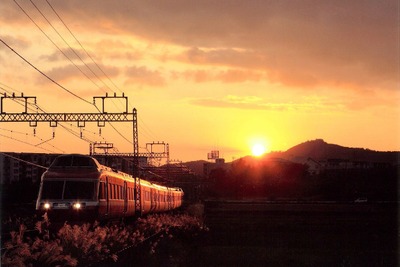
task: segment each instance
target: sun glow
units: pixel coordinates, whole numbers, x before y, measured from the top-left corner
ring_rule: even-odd
[[[253,144],[252,151],[253,156],[254,156],[258,157],[262,155],[266,152],[266,147],[262,144],[258,143],[254,145]]]

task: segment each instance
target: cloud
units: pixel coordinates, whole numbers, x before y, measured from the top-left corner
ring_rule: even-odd
[[[53,54],[47,55],[41,55],[40,58],[41,59],[47,60],[51,62],[55,62],[69,60],[80,62],[90,60],[86,53],[82,49],[68,48],[62,48],[64,49],[57,50],[52,53]]]
[[[200,70],[193,70],[181,72],[173,72],[173,76],[176,78],[181,78],[199,83],[218,81],[224,83],[241,83],[249,81],[258,82],[263,79],[264,74],[258,71],[246,70],[240,69],[214,70],[202,69]]]
[[[31,46],[32,42],[27,38],[21,35],[12,36],[8,35],[3,35],[2,34],[1,39],[6,43],[12,48],[23,50],[27,49]],[[4,50],[5,51],[9,51],[9,48],[8,48],[1,43],[0,47],[0,51]]]
[[[127,68],[125,72],[125,76],[128,77],[125,83],[128,84],[135,84],[152,86],[159,87],[157,86],[162,86],[166,83],[165,79],[160,71],[156,71],[150,70],[145,67],[141,66],[142,67],[133,66],[128,68]]]
[[[277,111],[299,111],[310,112],[333,111],[331,110],[339,111],[344,109],[344,105],[341,103],[334,102],[328,99],[319,97],[307,98],[302,98],[301,101],[295,102],[266,102],[261,98],[257,96],[241,96],[229,95],[222,98],[204,98],[192,99],[189,101],[191,104],[205,107],[224,108],[231,108],[247,110],[254,110]]]
[[[83,1],[54,1],[53,6],[67,22],[84,34],[103,32],[117,37],[136,36],[150,43],[160,42],[186,48],[186,52],[180,56],[179,60],[196,65],[230,66],[235,69],[246,69],[250,71],[261,71],[267,73],[263,78],[275,83],[301,88],[316,88],[320,86],[332,86],[355,89],[359,91],[388,89],[397,90],[398,78],[398,10],[399,2],[395,0],[381,1],[370,0],[362,1],[321,1],[317,0],[295,1],[269,1],[194,1],[180,0],[171,2],[157,1],[132,1],[128,0],[115,2],[91,0]],[[26,19],[11,1],[6,3],[2,13],[10,24],[26,24]],[[24,4],[29,12],[30,5]]]
[[[103,90],[110,92],[115,91],[110,83],[109,84],[108,78],[117,76],[119,73],[119,69],[115,67],[111,66],[107,66],[99,64],[95,65],[94,63],[85,65],[79,64],[74,65],[70,64],[60,67],[55,67],[48,71],[44,71],[45,74],[57,82],[66,83],[70,82],[74,80],[78,80],[82,85],[82,81],[89,82],[96,87]],[[42,82],[45,80],[41,79],[39,80]],[[103,74],[106,72],[107,76]]]

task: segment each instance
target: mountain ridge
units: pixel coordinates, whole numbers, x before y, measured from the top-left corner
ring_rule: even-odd
[[[279,158],[295,162],[301,162],[303,163],[310,159],[317,161],[323,161],[335,159],[336,160],[345,160],[359,162],[370,162],[387,163],[395,165],[400,165],[400,151],[376,151],[365,148],[357,148],[347,147],[335,144],[326,143],[323,139],[315,139],[313,140],[309,140],[294,146],[285,151],[273,152],[267,153],[261,158]],[[202,174],[202,165],[208,161],[202,160],[193,161],[185,162],[184,164],[198,174]],[[246,156],[234,161],[236,161],[245,158],[253,156]]]
[[[356,148],[346,147],[335,144],[330,144],[321,139],[314,139],[316,140],[307,141],[299,144],[283,152],[271,152],[270,155],[280,156],[281,157],[290,160],[311,158],[315,160],[321,160],[336,159],[354,161],[379,162],[385,162],[394,164],[399,163],[400,151],[378,151],[362,148]]]

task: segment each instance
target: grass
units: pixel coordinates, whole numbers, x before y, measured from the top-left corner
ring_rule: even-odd
[[[73,225],[66,223],[57,231],[52,230],[51,223],[46,216],[34,223],[36,232],[27,234],[27,226],[23,223],[24,219],[18,220],[20,223],[18,230],[12,230],[10,233],[10,239],[4,243],[2,250],[1,261],[2,266],[86,266],[105,261],[118,261],[118,253],[129,247],[141,246],[147,240],[152,239],[149,248],[149,254],[156,253],[158,245],[164,239],[172,238],[175,235],[182,235],[186,237],[195,236],[207,229],[197,217],[186,214],[154,214],[144,218],[140,218],[131,224],[115,224],[101,225],[96,222],[92,224],[88,223],[80,225]]]

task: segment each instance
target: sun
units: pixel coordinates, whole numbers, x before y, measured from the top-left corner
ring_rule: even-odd
[[[262,144],[258,143],[254,145],[253,144],[252,151],[253,156],[254,156],[258,157],[262,155],[266,152],[266,147]]]

